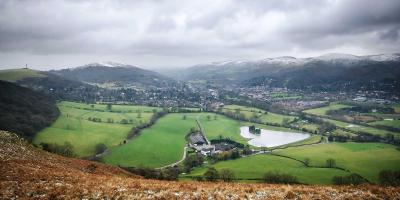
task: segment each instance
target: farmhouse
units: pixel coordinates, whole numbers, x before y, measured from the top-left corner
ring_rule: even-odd
[[[215,152],[219,152],[228,151],[235,148],[235,145],[233,144],[228,143],[224,142],[222,143],[218,143],[214,144],[215,146]]]
[[[199,152],[204,155],[206,156],[210,156],[214,154],[215,152],[215,146],[213,145],[205,145],[207,144],[199,146],[193,147],[195,148],[197,152]]]
[[[191,134],[188,139],[191,145],[192,144],[194,146],[198,146],[206,144],[206,142],[202,135],[203,134],[197,133],[193,134]]]

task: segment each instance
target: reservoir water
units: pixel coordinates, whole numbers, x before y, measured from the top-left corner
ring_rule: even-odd
[[[301,133],[290,132],[278,131],[267,130],[261,129],[261,134],[254,134],[249,132],[249,128],[250,127],[246,126],[240,128],[240,133],[242,137],[250,139],[248,142],[250,145],[258,147],[274,147],[282,145],[299,141],[303,140],[311,136],[309,135],[311,134]]]

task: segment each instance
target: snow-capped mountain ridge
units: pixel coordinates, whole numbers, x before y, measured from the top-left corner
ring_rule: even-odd
[[[97,66],[114,67],[121,67],[132,66],[124,63],[121,63],[109,61],[102,61],[104,62],[99,62],[89,63],[82,66],[83,67]]]
[[[350,63],[362,61],[374,61],[378,62],[393,61],[400,61],[400,53],[374,55],[358,56],[350,54],[336,53],[330,53],[328,54],[324,54],[320,56],[304,58],[298,58],[291,56],[285,56],[269,58],[266,58],[258,60],[231,60],[216,62],[212,62],[204,64],[199,64],[194,66],[203,66],[207,65],[216,66],[241,65],[250,64],[269,64],[292,65],[300,65],[305,64],[309,62],[322,61],[329,62],[329,61]]]

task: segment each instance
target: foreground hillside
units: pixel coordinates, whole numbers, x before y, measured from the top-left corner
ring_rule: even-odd
[[[59,198],[64,199],[81,198],[103,198],[158,199],[271,199],[400,199],[400,188],[365,185],[356,187],[350,186],[342,186],[338,187],[326,186],[282,185],[252,184],[227,183],[187,182],[171,182],[143,179],[117,168],[98,163],[82,160],[66,158],[48,153],[33,147],[12,133],[0,131],[0,199],[10,199],[14,198],[27,199],[50,199]]]

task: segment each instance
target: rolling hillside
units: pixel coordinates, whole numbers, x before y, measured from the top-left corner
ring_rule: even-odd
[[[354,186],[318,186],[296,185],[248,184],[239,183],[205,182],[173,182],[143,179],[118,168],[91,161],[67,158],[52,154],[33,147],[11,132],[0,131],[0,199],[10,199],[14,198],[27,199],[51,199],[55,198],[72,199],[196,199],[396,199],[400,198],[399,188],[393,187],[382,187],[370,185]]]

